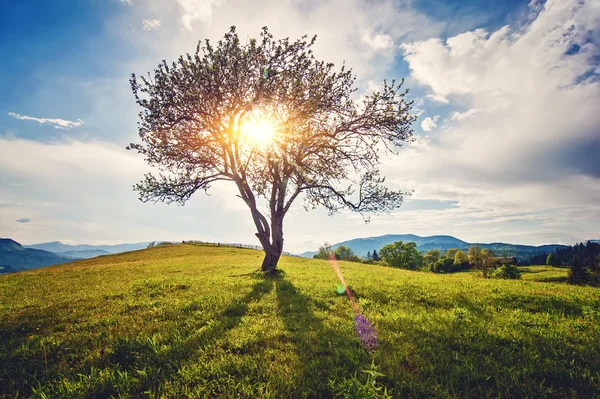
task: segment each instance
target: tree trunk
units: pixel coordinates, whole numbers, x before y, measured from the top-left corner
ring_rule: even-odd
[[[261,270],[266,273],[271,273],[275,272],[279,259],[283,250],[276,248],[276,246],[270,246],[269,248],[265,248],[265,256],[262,263]]]
[[[283,251],[283,217],[278,214],[271,217],[271,223],[272,243],[266,247],[264,247],[265,255],[261,269],[264,272],[268,272],[273,273],[276,269],[277,264]]]

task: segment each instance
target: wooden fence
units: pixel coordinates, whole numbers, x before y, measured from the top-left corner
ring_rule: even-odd
[[[186,244],[203,246],[222,247],[228,247],[241,248],[259,250],[263,250],[263,247],[258,245],[253,245],[238,243],[209,242],[192,240],[182,241],[181,244]],[[299,257],[298,255],[293,254],[284,251],[283,254],[288,256],[292,256]]]

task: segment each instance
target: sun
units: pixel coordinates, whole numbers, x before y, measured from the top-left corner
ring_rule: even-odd
[[[241,132],[242,136],[258,146],[265,146],[269,145],[277,134],[277,125],[267,118],[259,117],[251,119],[246,122],[244,122],[241,128]]]

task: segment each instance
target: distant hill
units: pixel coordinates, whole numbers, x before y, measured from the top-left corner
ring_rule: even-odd
[[[37,249],[25,248],[20,244],[12,239],[0,238],[0,273],[7,273],[20,271],[69,262],[76,260],[73,258],[63,257],[51,252]]]
[[[444,235],[427,236],[423,237],[412,234],[405,234],[401,235],[385,235],[376,237],[358,238],[342,242],[332,245],[332,249],[335,249],[341,245],[351,248],[358,256],[365,257],[369,251],[377,250],[378,251],[384,246],[398,241],[409,242],[415,242],[419,251],[424,252],[435,249],[442,251],[452,248],[457,248],[465,250],[474,245],[479,245],[483,248],[494,250],[497,253],[509,256],[513,256],[519,259],[527,259],[532,256],[553,251],[557,248],[565,247],[565,245],[553,244],[537,246],[521,245],[502,243],[469,243],[452,236]],[[318,251],[308,251],[299,255],[303,257],[312,257]]]
[[[87,259],[92,258],[103,255],[109,255],[113,253],[104,250],[98,249],[93,250],[80,250],[78,251],[74,250],[57,253],[61,256],[72,258],[83,259]]]
[[[468,247],[469,244],[461,240],[451,236],[441,235],[426,237],[422,237],[412,234],[394,235],[393,234],[375,237],[358,238],[342,242],[332,245],[332,250],[342,245],[349,247],[359,256],[366,257],[368,251],[379,250],[384,246],[398,241],[409,242],[415,242],[420,251],[425,251],[431,249],[443,249]],[[303,257],[312,257],[318,251],[308,251],[299,255]]]
[[[99,255],[106,254],[113,254],[137,250],[146,248],[150,242],[144,242],[108,245],[92,245],[84,244],[74,245],[66,244],[56,241],[54,242],[49,242],[30,245],[26,245],[23,247],[43,250],[59,254],[63,254],[67,252],[98,251],[103,251],[102,253],[98,253]],[[86,258],[93,257],[91,256],[86,256]]]

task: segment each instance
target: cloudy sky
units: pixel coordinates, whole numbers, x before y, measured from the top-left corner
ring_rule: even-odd
[[[148,169],[142,158],[124,147],[137,140],[137,109],[128,81],[130,74],[150,72],[158,63],[195,50],[198,39],[218,39],[234,24],[243,38],[257,36],[264,25],[278,38],[317,34],[316,56],[339,65],[345,60],[357,76],[359,93],[375,89],[383,79],[404,78],[414,104],[416,142],[405,148],[399,156],[385,160],[384,171],[392,187],[415,192],[394,214],[375,216],[367,226],[358,215],[345,212],[329,218],[324,210],[303,211],[300,201],[285,220],[285,250],[295,252],[314,249],[324,242],[387,234],[449,234],[470,242],[568,243],[600,237],[600,1],[575,0],[519,1],[368,0],[75,0],[67,1],[7,0],[0,11],[0,149],[0,237],[10,237],[24,244],[51,241],[91,244],[188,239],[257,243],[248,210],[230,186],[216,186],[209,197],[199,192],[184,206],[140,203],[131,187]]]

